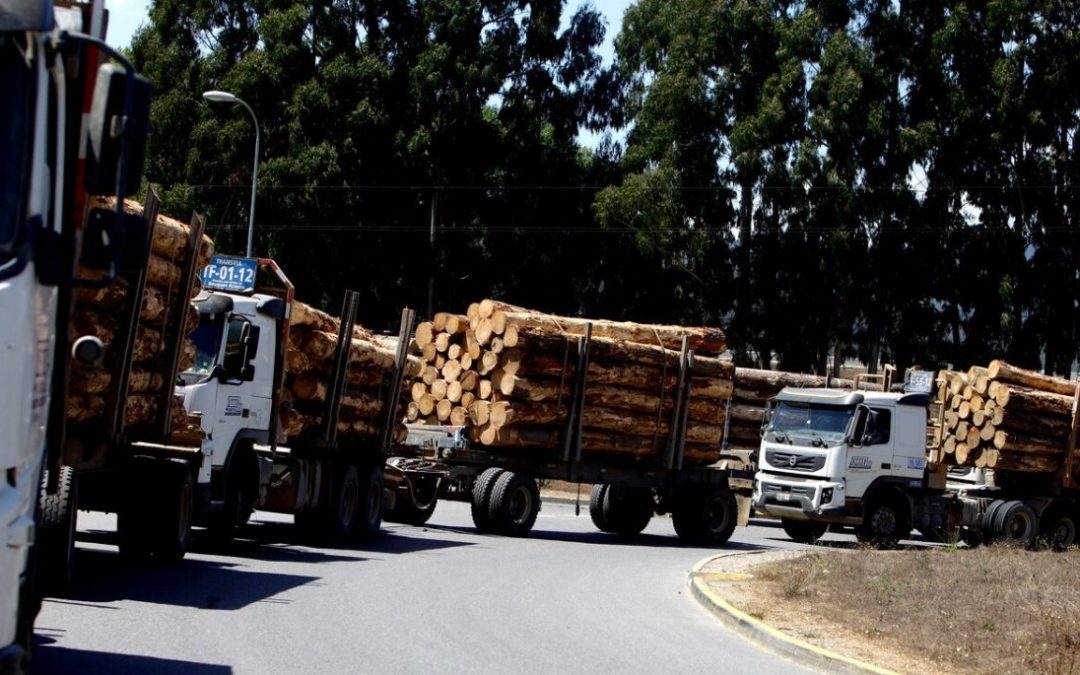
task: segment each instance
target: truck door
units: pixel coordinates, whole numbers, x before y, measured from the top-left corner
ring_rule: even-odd
[[[861,498],[872,482],[879,477],[892,474],[893,447],[894,443],[892,428],[893,417],[891,408],[862,405],[858,410],[855,427],[848,450],[846,474],[848,498]]]

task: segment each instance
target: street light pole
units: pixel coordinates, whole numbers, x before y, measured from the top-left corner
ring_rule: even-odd
[[[251,116],[255,129],[255,146],[249,216],[246,252],[246,257],[252,257],[254,225],[260,144],[260,130],[258,121],[252,109],[245,101],[228,92],[213,90],[203,92],[203,98],[209,101],[227,103],[237,103],[243,106]]]

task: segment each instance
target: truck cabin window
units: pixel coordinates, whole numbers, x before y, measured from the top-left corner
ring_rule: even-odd
[[[844,434],[855,408],[798,402],[780,401],[766,430],[766,437],[770,440],[783,443],[820,446],[835,445],[843,442]]]
[[[14,256],[23,237],[25,213],[24,197],[28,178],[27,165],[29,159],[30,141],[33,136],[28,127],[31,119],[33,101],[31,72],[25,57],[21,52],[26,47],[20,43],[22,35],[0,34],[0,82],[4,83],[5,95],[0,101],[0,263]]]
[[[205,380],[211,376],[217,362],[222,340],[225,322],[225,314],[200,314],[200,324],[190,336],[196,347],[196,358],[194,363],[182,376],[186,384],[191,384]]]

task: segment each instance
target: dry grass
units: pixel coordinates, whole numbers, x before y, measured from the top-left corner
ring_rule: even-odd
[[[936,549],[884,552],[868,550],[816,553],[790,561],[771,564],[756,570],[755,576],[778,603],[785,605],[781,612],[801,613],[836,622],[845,629],[903,653],[921,655],[950,671],[974,673],[1025,673],[1080,674],[1080,551],[1059,554],[995,547],[970,550]]]

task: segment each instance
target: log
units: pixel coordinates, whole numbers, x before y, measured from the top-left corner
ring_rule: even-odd
[[[654,345],[620,341],[611,338],[594,336],[589,345],[590,359],[599,363],[612,364],[634,363],[665,367],[675,372],[678,366],[679,352]],[[566,353],[567,337],[560,334],[541,331],[533,328],[519,329],[518,348],[545,353],[562,355]],[[692,374],[701,376],[723,377],[731,380],[736,372],[731,362],[709,357],[695,357]]]
[[[726,350],[726,338],[722,329],[707,327],[690,327],[566,317],[546,314],[502,303],[492,303],[492,315],[497,308],[505,313],[507,326],[514,325],[520,332],[522,328],[537,329],[552,333],[564,333],[572,335],[584,335],[587,325],[592,324],[592,336],[640,344],[659,345],[672,350],[680,350],[684,335],[688,338],[689,348],[700,354],[720,354]],[[486,318],[481,310],[480,318]]]
[[[1000,421],[994,423],[993,419],[989,420],[999,429],[1005,431],[1011,431],[1055,438],[1067,438],[1071,430],[1071,421],[1058,417],[1024,415],[1014,412],[1007,414],[1004,409],[996,409],[995,413],[1001,412]]]
[[[1055,472],[1060,468],[1061,462],[1060,458],[1034,455],[1013,454],[1002,450],[994,467],[995,471],[1012,471],[1030,473]]]
[[[1006,450],[1012,453],[1029,453],[1054,456],[1065,453],[1066,441],[1057,442],[1051,439],[1034,436],[1018,432],[996,431],[993,440],[993,446],[1000,450]]]
[[[817,388],[824,388],[829,380],[823,376],[739,367],[735,368],[734,377],[736,389],[745,390],[765,391],[770,392],[774,395],[786,387]],[[853,380],[832,378],[831,382],[832,388],[853,388]]]
[[[293,327],[301,326],[308,330],[320,331],[336,335],[340,332],[340,323],[339,319],[308,304],[294,300],[292,304],[290,323]],[[358,324],[354,326],[353,339],[372,340],[372,332]]]
[[[987,370],[987,375],[992,379],[1071,397],[1075,394],[1077,383],[1067,379],[1015,367],[1001,360],[993,360]]]
[[[585,407],[582,416],[582,428],[620,432],[631,436],[666,437],[670,429],[669,420],[652,415],[645,415],[635,412],[596,407]],[[565,424],[568,413],[564,407],[549,404],[538,403],[525,407],[515,408],[513,412],[513,424],[528,427],[538,427]],[[723,435],[723,423],[717,425],[699,424],[687,425],[685,437],[689,442],[720,443]]]
[[[1040,415],[1054,415],[1071,419],[1073,402],[1073,397],[1054,393],[1020,389],[1012,385],[1006,385],[998,388],[995,398],[996,404],[1006,409],[1006,415],[1016,412]]]
[[[395,355],[393,351],[384,348],[372,342],[359,339],[350,340],[349,359],[351,363],[366,364],[387,371],[393,370],[395,363]],[[332,359],[335,353],[337,342],[337,335],[315,330],[310,332],[304,339],[302,349],[309,359],[316,361],[328,361]],[[414,368],[420,367],[417,360]]]

